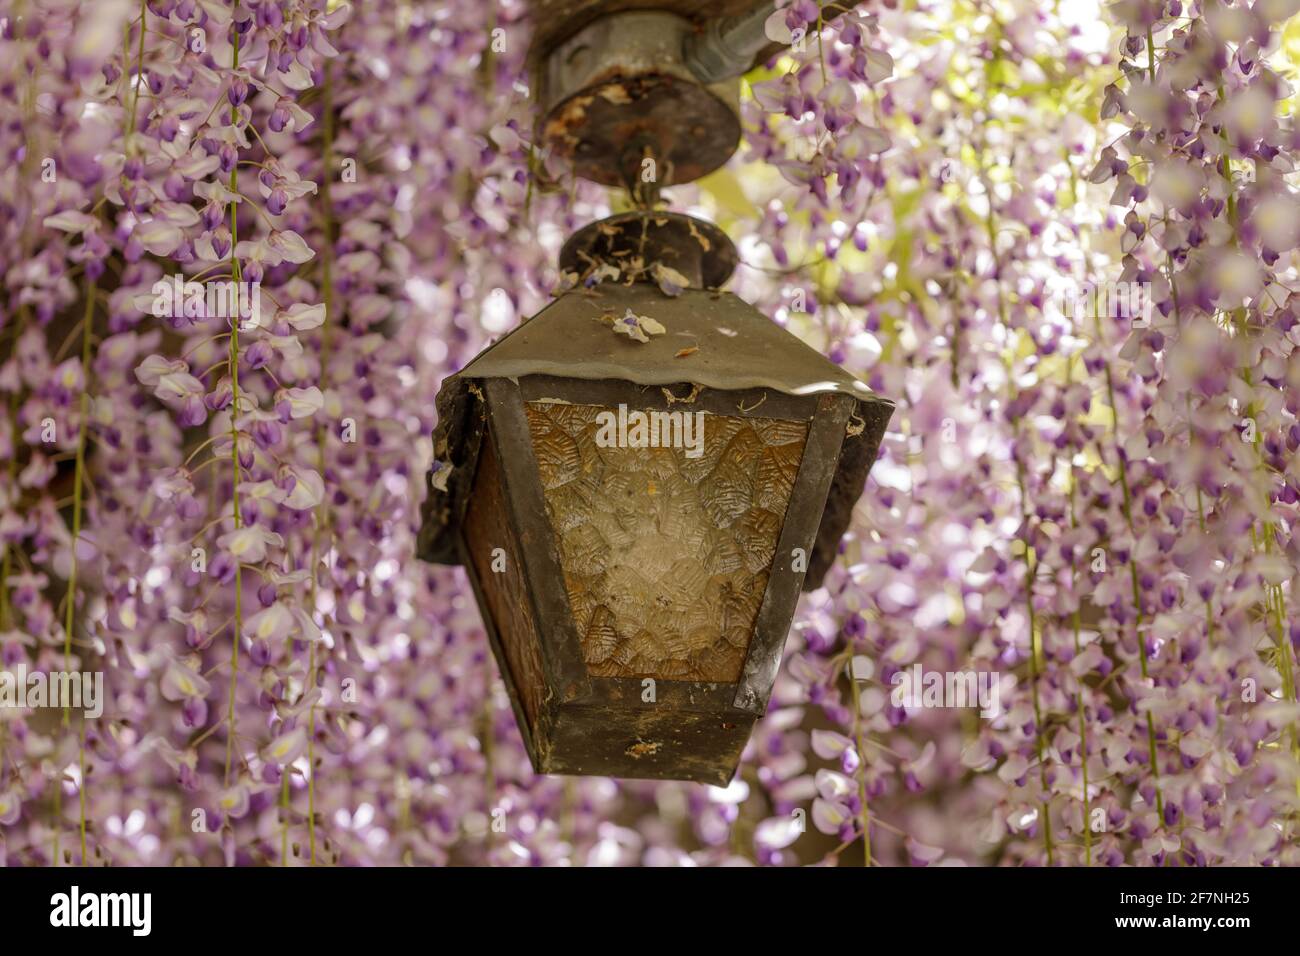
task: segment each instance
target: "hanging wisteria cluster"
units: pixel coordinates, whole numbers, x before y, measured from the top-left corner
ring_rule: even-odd
[[[9,0],[0,11],[0,650],[6,670],[103,673],[102,715],[61,707],[0,706],[0,861],[13,865],[272,864],[708,865],[730,863],[1185,865],[1300,863],[1300,711],[1295,700],[1300,631],[1300,295],[1293,296],[1300,212],[1291,184],[1300,145],[1290,81],[1300,62],[1300,1],[1124,0],[1110,7],[1024,0],[881,0],[828,23],[815,0],[793,0],[768,26],[796,47],[746,77],[743,150],[728,168],[664,198],[723,223],[742,252],[733,289],[900,405],[826,586],[803,599],[771,706],[729,788],[533,775],[463,572],[413,560],[439,381],[550,300],[562,238],[624,199],[570,177],[533,144],[524,0],[416,0],[351,6],[331,0]],[[899,674],[980,674],[999,704],[986,713],[895,695]],[[185,283],[262,289],[256,314],[184,294]]]

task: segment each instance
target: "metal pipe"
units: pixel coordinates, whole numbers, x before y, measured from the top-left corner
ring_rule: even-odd
[[[749,70],[760,53],[766,49],[775,52],[782,44],[766,34],[766,22],[777,9],[775,0],[764,0],[748,12],[728,19],[714,19],[705,24],[701,32],[689,35],[685,42],[683,58],[694,75],[705,84],[741,76]],[[822,22],[828,24],[858,6],[863,0],[826,0],[821,5]]]
[[[702,31],[688,35],[684,53],[686,62],[696,77],[706,84],[742,75],[750,68],[756,55],[773,41],[765,33],[766,20],[777,10],[775,0],[767,0],[746,13],[727,19],[715,19],[708,22]]]

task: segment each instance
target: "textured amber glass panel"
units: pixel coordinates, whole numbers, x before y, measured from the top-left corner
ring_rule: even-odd
[[[705,414],[702,454],[689,458],[686,448],[600,447],[600,413],[617,411],[596,406],[530,402],[526,409],[549,517],[557,537],[568,594],[589,672],[598,677],[637,677],[714,682],[738,682],[807,437],[806,423]]]
[[[499,467],[490,438],[485,436],[473,492],[464,521],[464,528],[472,562],[509,668],[509,679],[513,684],[530,728],[534,726],[543,701],[546,687],[536,628],[516,543],[510,532]],[[505,569],[493,571],[493,550],[501,547],[506,553]]]

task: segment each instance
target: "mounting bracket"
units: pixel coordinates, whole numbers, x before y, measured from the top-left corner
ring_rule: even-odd
[[[701,81],[687,56],[688,40],[694,49],[696,29],[686,18],[664,11],[628,11],[599,18],[549,52],[543,60],[540,101],[545,115],[542,138],[546,146],[571,163],[576,175],[607,185],[624,186],[637,193],[637,183],[652,182],[661,187],[692,181],[723,165],[737,149],[741,132],[738,114],[739,74],[708,84]]]

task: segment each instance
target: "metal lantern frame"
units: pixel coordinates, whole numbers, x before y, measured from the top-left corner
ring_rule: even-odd
[[[440,390],[434,452],[441,465],[431,476],[419,553],[427,560],[465,565],[534,768],[539,772],[695,780],[724,785],[731,777],[755,720],[766,711],[800,589],[816,588],[834,557],[894,406],[731,293],[694,288],[669,298],[648,282],[570,291],[480,355]],[[734,417],[759,416],[808,424],[807,437],[738,683],[655,680],[655,703],[643,702],[643,679],[591,676],[566,592],[561,558],[545,502],[524,404],[540,400],[667,411],[684,409]],[[475,556],[470,531],[482,534],[485,522],[470,514],[474,499],[492,495],[477,482],[484,457],[499,471],[501,492],[490,505],[504,510],[504,523],[495,530],[507,555],[507,574],[489,576]],[[651,311],[668,332],[642,344],[611,333],[600,317],[627,309]],[[501,592],[528,603],[523,611],[537,638],[537,659],[524,664],[518,635],[502,625],[507,610]],[[807,572],[795,571],[796,548],[806,554]],[[684,344],[697,351],[679,359]]]
[[[465,565],[533,767],[542,772],[727,783],[771,696],[799,592],[816,587],[835,557],[894,406],[737,297],[719,290],[737,264],[736,251],[723,231],[705,221],[657,209],[660,187],[696,179],[726,162],[739,143],[738,76],[776,50],[766,36],[772,0],[729,0],[706,9],[685,0],[647,11],[596,0],[548,0],[531,56],[542,113],[538,140],[586,179],[625,186],[638,209],[585,226],[565,243],[559,266],[578,284],[443,382],[418,554],[427,561]],[[688,410],[714,416],[715,434],[730,434],[713,474],[652,453],[612,465],[569,432],[543,441],[549,481],[579,504],[550,507],[529,414],[572,420],[618,406],[650,413]],[[672,491],[652,504],[630,497],[634,480],[656,495],[651,474],[662,472]],[[560,479],[581,457],[581,447],[591,454],[582,476]],[[613,334],[644,315],[652,333]],[[642,552],[628,539],[652,525]],[[553,456],[552,439],[567,450]]]

